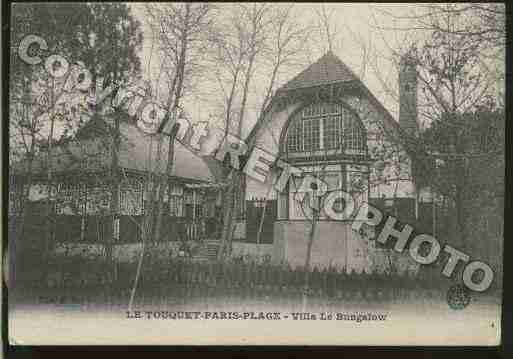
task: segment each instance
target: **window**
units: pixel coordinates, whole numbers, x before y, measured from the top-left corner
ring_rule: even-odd
[[[295,116],[290,122],[286,137],[285,146],[288,153],[309,152],[309,151],[342,149],[347,154],[365,154],[367,150],[366,141],[366,130],[361,122],[354,113],[339,104],[327,103],[318,103],[306,107]]]
[[[345,121],[344,124],[343,130],[344,148],[346,153],[357,154],[365,151],[366,147],[366,141],[365,130],[359,121],[349,120],[351,121]]]
[[[142,214],[142,210],[140,205],[142,196],[143,188],[143,183],[135,179],[128,179],[128,181],[124,182],[121,187],[120,194],[120,210],[121,214],[126,215],[138,215]]]
[[[302,122],[300,121],[294,121],[289,129],[288,135],[287,146],[287,150],[290,152],[298,152],[302,151]]]
[[[342,122],[342,118],[339,114],[339,116],[332,116],[324,118],[324,147],[327,149],[335,149],[339,148],[340,144],[341,136],[340,137]]]
[[[70,214],[64,210],[67,208],[73,210],[77,203],[78,202],[79,188],[77,185],[70,183],[61,183],[57,185],[57,192],[58,194],[56,200],[56,210],[57,214]]]
[[[320,149],[320,128],[319,119],[304,119],[303,122],[303,151],[312,151]]]
[[[170,212],[170,216],[177,217],[182,217],[183,215],[183,198],[180,196],[173,196],[173,194],[170,198],[170,204],[169,202]]]
[[[184,203],[183,187],[179,185],[171,185],[171,189],[169,198],[170,216],[179,217],[184,217],[184,211],[183,209]]]
[[[201,204],[196,204],[195,209],[196,210],[195,214],[195,218],[198,219],[203,217],[203,205]]]

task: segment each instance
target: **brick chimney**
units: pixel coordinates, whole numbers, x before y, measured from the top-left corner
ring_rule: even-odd
[[[418,82],[416,65],[412,58],[407,54],[402,56],[399,65],[399,125],[408,133],[414,136],[418,135],[419,128],[417,120],[417,86]]]

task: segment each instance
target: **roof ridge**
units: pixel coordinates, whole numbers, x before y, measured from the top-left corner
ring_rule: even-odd
[[[279,89],[282,91],[321,85],[329,83],[340,82],[346,82],[359,80],[358,76],[337,56],[333,52],[332,50],[328,50],[326,53],[313,63],[294,77]]]

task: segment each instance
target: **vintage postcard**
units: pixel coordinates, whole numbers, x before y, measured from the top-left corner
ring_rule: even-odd
[[[499,345],[501,341],[501,311],[503,272],[505,73],[505,4],[194,3],[10,3],[9,88],[9,149],[8,238],[4,252],[8,298],[8,331],[10,344],[57,345],[80,344],[251,345]]]

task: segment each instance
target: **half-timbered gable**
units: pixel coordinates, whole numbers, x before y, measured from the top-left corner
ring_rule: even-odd
[[[311,217],[298,191],[304,177],[311,174],[327,183],[328,192],[341,189],[352,194],[357,205],[380,198],[407,198],[414,201],[416,195],[405,132],[376,98],[352,71],[330,51],[279,89],[248,137],[248,144],[264,149],[284,161],[300,169],[301,175],[292,176],[284,191],[276,191],[271,183],[279,174],[279,170],[264,184],[251,178],[247,178],[246,199],[266,197],[277,201],[278,213],[274,228],[274,248],[273,257],[276,262],[286,261],[296,265],[304,265]],[[374,243],[361,238],[351,230],[351,221],[334,221],[321,211],[312,253],[312,265],[326,266],[331,265],[349,268],[370,268],[373,262]]]

